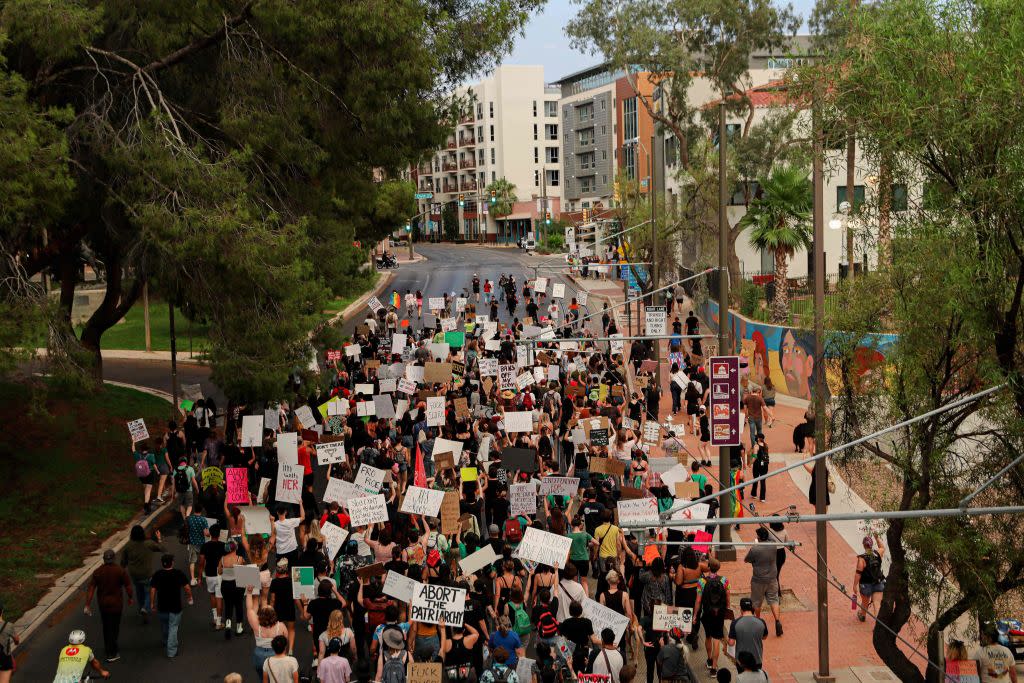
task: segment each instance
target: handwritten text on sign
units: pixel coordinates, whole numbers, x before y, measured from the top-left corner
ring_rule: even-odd
[[[227,504],[238,503],[249,504],[248,479],[248,470],[244,467],[233,467],[225,469],[227,486],[226,499]]]
[[[384,522],[388,520],[385,494],[351,499],[348,502],[348,507],[351,518],[351,524],[353,528],[379,522]]]
[[[433,517],[437,517],[444,498],[444,492],[415,486],[410,486],[402,503],[401,512],[411,514],[415,514]]]
[[[275,494],[275,498],[278,502],[299,503],[301,499],[301,484],[303,472],[303,468],[296,464],[278,463],[278,474]]]
[[[414,592],[409,617],[410,621],[438,624],[443,618],[447,625],[455,627],[462,627],[466,603],[466,590],[433,584],[419,584]]]
[[[571,539],[537,529],[533,527],[527,527],[522,541],[515,552],[515,556],[521,559],[526,559],[550,566],[557,564],[561,567],[565,566],[571,544]]]

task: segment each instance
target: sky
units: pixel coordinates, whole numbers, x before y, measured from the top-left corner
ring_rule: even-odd
[[[503,62],[508,64],[529,65],[542,64],[545,69],[545,82],[554,82],[567,75],[598,63],[602,60],[600,55],[592,55],[576,51],[571,47],[563,29],[566,24],[580,10],[580,5],[570,0],[548,0],[544,10],[533,17],[527,26],[525,37],[518,37],[512,54]],[[813,0],[791,0],[796,12],[806,19],[814,3]]]

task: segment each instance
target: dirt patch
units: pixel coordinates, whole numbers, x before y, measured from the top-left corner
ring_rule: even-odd
[[[144,417],[152,432],[165,421],[169,404],[156,397],[120,387],[109,387],[87,396],[73,397],[48,384],[0,383],[0,419],[7,427],[0,448],[3,475],[0,479],[0,522],[5,530],[0,539],[0,595],[7,606],[7,618],[13,620],[32,607],[59,576],[76,567],[108,537],[141,512],[141,487],[132,470],[131,446],[125,420]]]

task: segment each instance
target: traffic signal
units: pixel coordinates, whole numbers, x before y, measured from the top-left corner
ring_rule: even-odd
[[[545,215],[545,223],[546,225],[550,225],[551,221],[551,212],[546,210]]]
[[[590,210],[586,208],[584,208],[582,212],[583,216],[581,221],[585,224],[590,222]]]
[[[465,203],[464,204],[464,199],[465,195],[463,194],[459,194],[459,207],[464,207]]]
[[[496,191],[492,189],[491,191],[490,189],[490,203],[495,205],[496,201]]]
[[[411,224],[407,223],[405,226],[405,230],[407,233],[411,232]]]

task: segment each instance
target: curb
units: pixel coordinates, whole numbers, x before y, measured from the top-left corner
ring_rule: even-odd
[[[366,292],[341,311],[335,314],[324,323],[326,325],[333,325],[340,321],[343,323],[347,321],[349,317],[353,315],[366,306],[369,299],[378,295],[395,279],[395,273],[393,270],[387,272],[370,291]]]
[[[103,563],[102,556],[105,550],[112,549],[116,553],[122,550],[128,541],[131,527],[138,523],[148,530],[165,512],[174,508],[174,498],[142,517],[133,517],[128,526],[110,536],[90,555],[85,558],[83,565],[66,573],[58,578],[36,606],[25,612],[14,624],[21,641],[19,648],[24,646],[29,640],[49,619],[77,597],[81,596],[83,589],[95,570]],[[104,382],[108,384],[129,388],[166,399],[170,404],[171,396],[165,392],[120,382]]]

